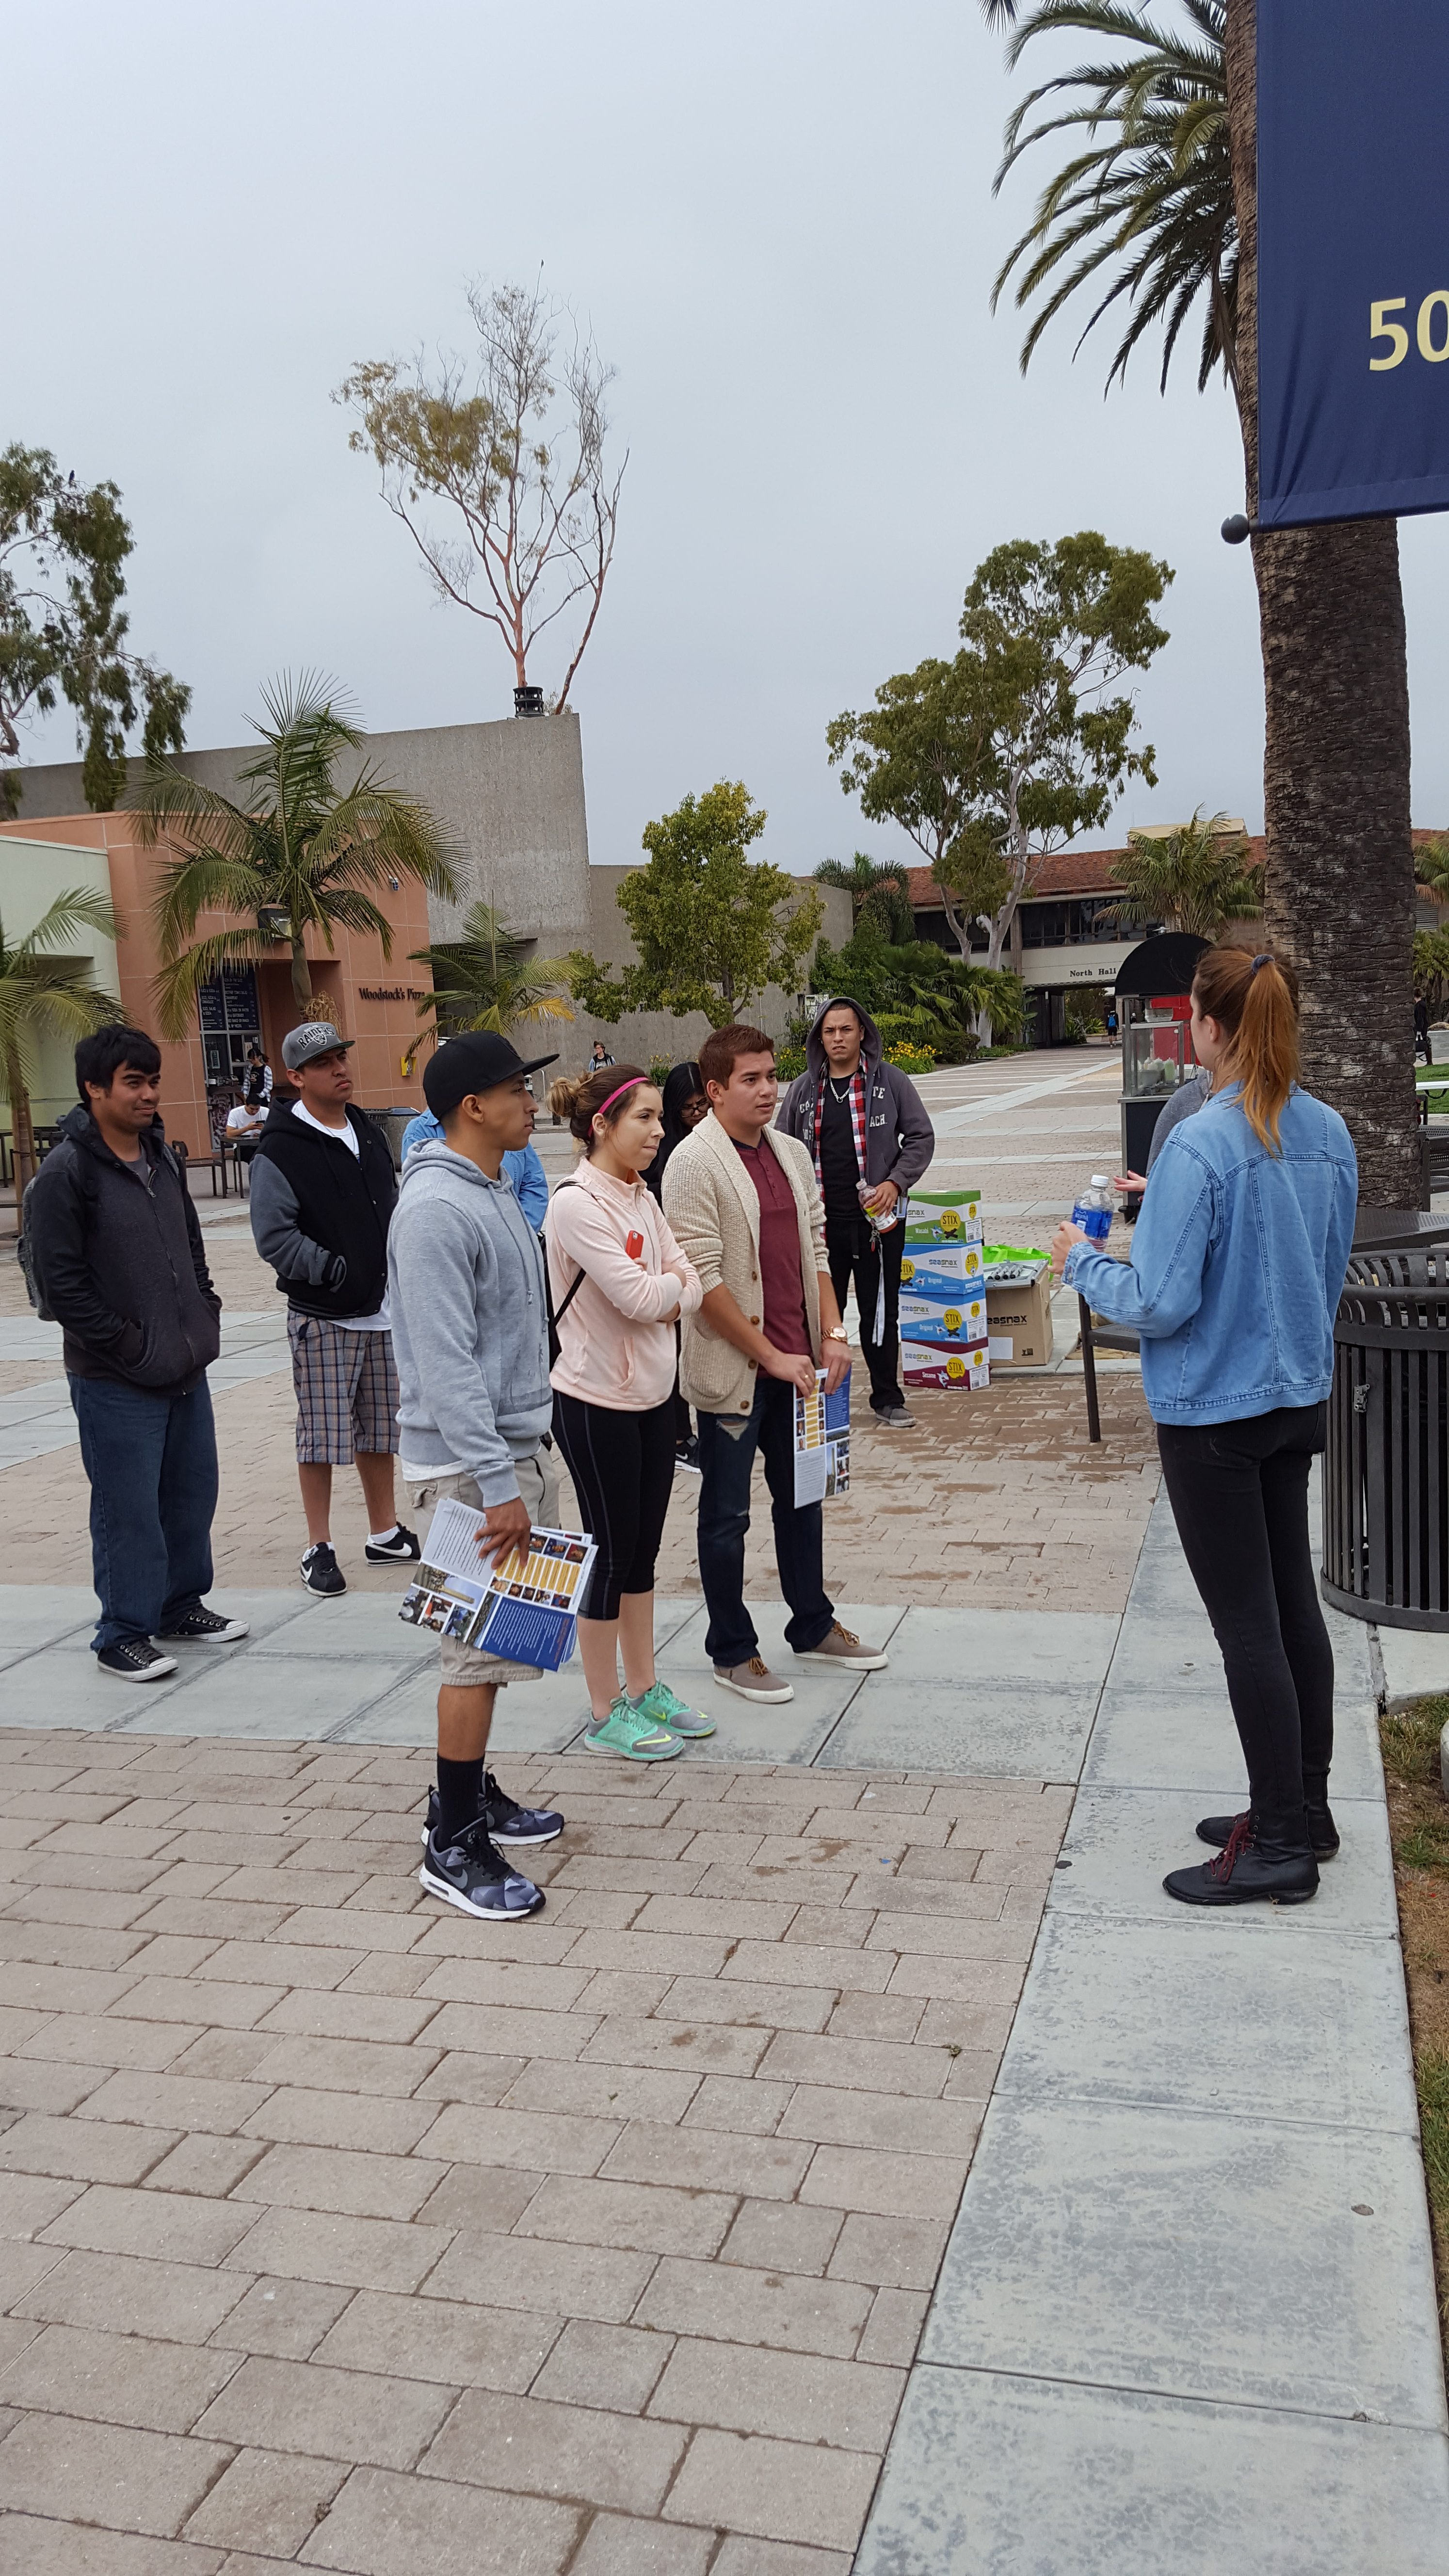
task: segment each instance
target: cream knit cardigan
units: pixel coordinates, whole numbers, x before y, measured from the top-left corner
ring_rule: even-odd
[[[763,1327],[759,1255],[760,1207],[753,1181],[734,1144],[711,1113],[669,1157],[663,1180],[664,1209],[672,1232],[699,1277],[704,1295],[723,1284],[752,1325]],[[683,1317],[680,1388],[687,1401],[708,1413],[748,1415],[758,1382],[755,1363],[712,1329],[701,1313]],[[775,1153],[796,1200],[805,1306],[813,1354],[820,1360],[819,1274],[827,1269],[823,1204],[808,1149],[771,1125],[763,1131],[761,1145]]]

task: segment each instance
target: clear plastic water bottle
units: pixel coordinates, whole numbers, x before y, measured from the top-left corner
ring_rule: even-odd
[[[897,1221],[897,1212],[903,1202],[899,1198],[889,1213],[878,1214],[866,1209],[865,1202],[873,1185],[862,1179],[857,1184],[858,1195],[862,1209],[877,1234],[893,1229]]]
[[[1113,1197],[1109,1176],[1094,1173],[1090,1178],[1089,1187],[1079,1191],[1073,1207],[1071,1222],[1080,1228],[1095,1244],[1104,1244],[1109,1233],[1114,1212]]]

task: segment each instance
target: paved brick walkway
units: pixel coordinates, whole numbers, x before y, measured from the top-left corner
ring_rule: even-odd
[[[710,1768],[632,1775],[569,1759],[509,1764],[518,1791],[566,1806],[569,1834],[536,1864],[551,1893],[543,1919],[493,1934],[424,1898],[414,1876],[427,1755],[53,1735],[0,1738],[5,1986],[0,2111],[0,2500],[4,2565],[45,2576],[258,2576],[287,2564],[409,2576],[434,2553],[485,2569],[594,2576],[844,2576],[870,2500],[1040,1915],[1071,1793],[1034,1784]]]

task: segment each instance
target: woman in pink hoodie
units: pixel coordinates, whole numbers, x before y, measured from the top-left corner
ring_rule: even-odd
[[[674,1758],[689,1740],[713,1734],[714,1723],[657,1679],[653,1658],[654,1572],[675,1468],[675,1322],[702,1302],[702,1284],[640,1176],[658,1150],[663,1131],[661,1094],[646,1072],[613,1064],[571,1086],[569,1127],[585,1149],[575,1175],[553,1195],[543,1229],[560,1349],[553,1371],[555,1437],[573,1480],[583,1523],[599,1548],[578,1632],[593,1715],[585,1746],[641,1762]]]

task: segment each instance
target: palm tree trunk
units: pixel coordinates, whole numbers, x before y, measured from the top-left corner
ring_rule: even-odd
[[[1417,1207],[1421,1186],[1411,1049],[1413,897],[1407,661],[1395,520],[1373,519],[1263,532],[1251,541],[1258,589],[1265,698],[1265,940],[1295,965],[1301,985],[1304,1083],[1343,1114],[1357,1147],[1363,1203],[1400,1208]],[[1229,0],[1227,61],[1239,251],[1238,355],[1249,518],[1257,512],[1256,112],[1256,0]]]
[[[33,1124],[29,1094],[23,1079],[18,1055],[12,1047],[5,1052],[5,1081],[11,1112],[12,1138],[12,1158],[15,1170],[17,1233],[21,1231],[21,1210],[25,1188],[36,1168]]]
[[[291,978],[294,1000],[305,1017],[310,1017],[313,994],[309,965],[303,941],[293,937],[291,958]]]

